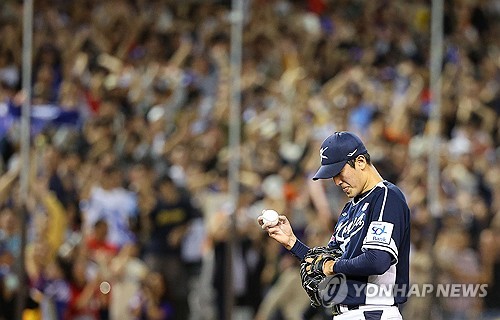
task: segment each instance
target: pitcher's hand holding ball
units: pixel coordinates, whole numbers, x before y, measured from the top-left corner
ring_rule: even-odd
[[[289,250],[293,247],[297,239],[293,232],[291,225],[286,216],[278,214],[278,218],[276,222],[275,215],[276,211],[272,210],[264,210],[261,215],[257,219],[259,224],[263,230],[267,231],[268,235],[275,240],[284,246]]]
[[[271,209],[267,209],[262,211],[263,222],[268,224],[270,227],[275,225],[278,224],[279,220],[279,215],[276,211]]]

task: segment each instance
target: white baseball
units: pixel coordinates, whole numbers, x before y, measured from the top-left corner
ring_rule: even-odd
[[[270,226],[275,226],[279,221],[279,215],[276,211],[271,209],[267,209],[262,212],[262,216],[264,224],[265,223],[270,223]]]

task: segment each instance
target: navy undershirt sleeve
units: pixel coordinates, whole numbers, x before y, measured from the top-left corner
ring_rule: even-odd
[[[290,250],[290,253],[294,255],[295,257],[301,261],[302,261],[310,248],[299,240],[300,239],[297,239],[294,245]]]
[[[334,267],[334,273],[342,273],[354,276],[361,276],[380,275],[387,271],[391,264],[391,256],[388,252],[374,249],[375,250],[368,250],[360,255],[354,258],[350,259],[341,259],[335,262]]]

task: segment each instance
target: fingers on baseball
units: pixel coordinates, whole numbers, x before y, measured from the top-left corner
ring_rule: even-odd
[[[256,219],[263,230],[267,230],[269,228],[275,227],[281,225],[281,224],[285,224],[287,220],[286,216],[282,215],[281,215],[277,218],[279,219],[277,224],[275,225],[274,226],[272,222],[264,222],[264,219],[262,215],[261,215]]]
[[[257,220],[260,226],[263,227],[264,224],[263,217],[262,215],[258,217]]]
[[[275,226],[269,226],[271,227],[266,227],[266,231],[267,230],[269,234],[276,234],[280,231],[279,227]]]
[[[274,225],[273,226],[273,222],[266,222],[261,225],[261,227],[264,231],[265,230],[271,229],[276,227],[279,225],[279,221],[278,224]],[[277,228],[276,230],[278,230]]]
[[[272,223],[268,222],[264,222],[264,219],[262,215],[257,218],[259,224],[263,230],[267,230],[268,228],[272,226]]]

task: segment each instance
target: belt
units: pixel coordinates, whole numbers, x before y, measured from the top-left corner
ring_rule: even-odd
[[[387,307],[398,306],[398,304],[388,305],[367,305],[363,304],[359,305],[349,305],[341,304],[337,304],[332,307],[332,312],[333,316],[337,316],[352,310],[356,310],[363,306],[378,307],[378,306],[383,307]]]
[[[351,305],[337,304],[333,306],[332,311],[333,315],[336,316],[337,316],[344,313],[348,311],[355,310],[360,309],[358,308],[362,305]]]

